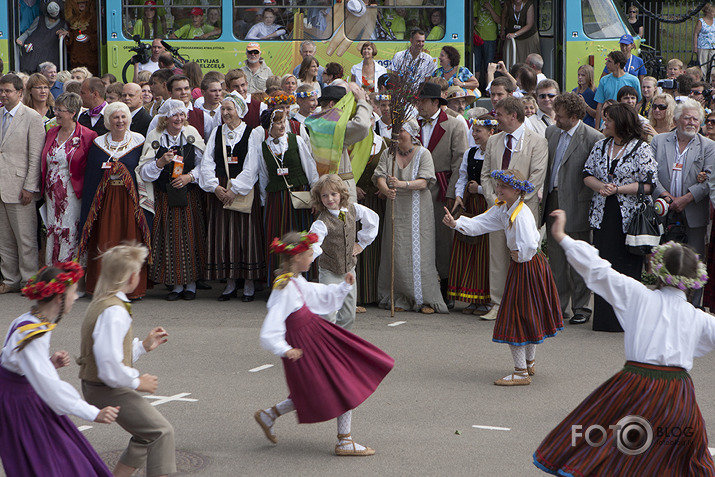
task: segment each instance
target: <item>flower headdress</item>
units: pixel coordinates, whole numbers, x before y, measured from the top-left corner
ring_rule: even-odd
[[[471,120],[471,124],[469,125],[484,126],[488,126],[492,127],[494,126],[498,126],[499,122],[495,119],[483,120],[477,119],[473,119],[475,120]]]
[[[295,104],[296,100],[295,95],[291,94],[278,94],[280,95],[270,96],[263,101],[268,105],[269,108],[274,108],[278,105],[290,105]]]
[[[702,289],[708,280],[707,270],[705,264],[699,259],[695,278],[691,278],[680,275],[673,275],[667,269],[664,262],[664,256],[667,250],[681,245],[673,241],[670,241],[657,247],[651,258],[651,263],[654,273],[664,284],[675,287],[681,290],[685,291],[689,289]]]
[[[318,237],[316,233],[300,232],[300,240],[296,243],[285,244],[277,237],[273,240],[270,246],[270,252],[278,254],[286,254],[292,256],[294,256],[309,250],[312,244],[318,242]]]
[[[535,186],[527,180],[518,180],[511,174],[506,174],[504,170],[495,170],[491,172],[491,177],[492,177],[503,182],[513,188],[521,191],[526,193],[530,193],[535,190]]]
[[[303,92],[305,91],[297,92],[295,93],[295,97],[298,98],[308,98],[316,96],[318,96],[318,92],[315,90],[309,90],[311,91]]]
[[[29,279],[26,285],[22,290],[22,294],[31,300],[41,300],[57,294],[60,295],[64,294],[68,287],[79,280],[84,274],[82,267],[77,262],[71,261],[55,264],[54,266],[62,270],[57,276],[47,282],[43,281],[38,282],[37,280],[39,273]],[[45,267],[39,271],[41,272],[46,269]]]
[[[377,94],[375,98],[376,101],[390,101],[391,97],[390,95],[386,94]]]

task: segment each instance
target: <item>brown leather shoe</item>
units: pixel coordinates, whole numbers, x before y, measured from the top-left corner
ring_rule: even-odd
[[[429,306],[423,305],[421,309],[420,308],[420,313],[425,314],[434,314],[435,312],[435,310]]]
[[[17,287],[12,287],[8,285],[5,283],[1,283],[0,286],[0,294],[15,293],[19,293],[21,288]]]

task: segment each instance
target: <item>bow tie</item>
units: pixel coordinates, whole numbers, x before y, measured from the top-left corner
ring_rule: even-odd
[[[435,119],[431,118],[420,118],[421,124],[423,126],[427,125],[431,125],[434,123]]]
[[[107,102],[103,102],[102,104],[94,108],[89,109],[88,112],[89,116],[93,118],[100,116],[102,109],[106,106]]]

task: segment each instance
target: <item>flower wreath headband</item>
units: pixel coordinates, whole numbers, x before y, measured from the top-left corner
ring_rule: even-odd
[[[270,246],[270,252],[277,254],[288,254],[286,255],[294,256],[309,250],[312,244],[318,242],[318,237],[316,233],[300,232],[300,240],[296,243],[286,244],[281,241],[278,237],[274,238]]]
[[[390,101],[391,98],[390,95],[384,94],[380,94],[375,96],[375,100],[378,101]]]
[[[484,120],[474,119],[469,121],[470,126],[471,125],[482,126],[498,126],[499,122],[495,119]]]
[[[491,177],[501,181],[513,188],[521,191],[526,193],[530,193],[535,190],[535,186],[527,180],[518,180],[511,174],[506,174],[504,170],[496,170],[491,172]]]
[[[656,247],[651,259],[653,270],[660,280],[667,285],[672,286],[684,291],[688,289],[702,289],[708,280],[707,270],[705,265],[702,261],[698,259],[697,269],[695,278],[690,278],[680,275],[672,275],[667,269],[664,263],[664,258],[665,252],[674,247],[683,245],[670,241],[662,245]]]
[[[47,282],[43,281],[38,282],[37,280],[39,273],[29,279],[26,285],[22,290],[22,294],[31,300],[40,300],[51,297],[56,294],[60,295],[65,293],[68,287],[79,280],[84,274],[82,267],[77,262],[71,261],[69,262],[58,263],[54,266],[64,271],[55,277]],[[41,272],[48,267],[43,267],[40,271]]]
[[[310,90],[312,91],[302,92],[296,92],[295,95],[296,98],[302,98],[300,99],[308,98],[316,96],[318,96],[318,92],[315,90]]]
[[[285,95],[287,94],[283,94],[275,96],[270,96],[263,101],[270,107],[268,108],[273,108],[278,105],[282,105],[285,104],[290,105],[295,104],[296,100],[295,95],[291,94]]]

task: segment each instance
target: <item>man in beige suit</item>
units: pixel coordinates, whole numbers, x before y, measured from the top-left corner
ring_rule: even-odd
[[[443,212],[445,205],[451,210],[454,204],[456,183],[459,177],[459,171],[464,153],[468,147],[467,133],[463,124],[458,118],[449,116],[440,106],[448,103],[442,97],[439,85],[426,81],[420,90],[417,108],[419,113],[420,133],[419,138],[422,143],[431,153],[437,180],[431,189],[434,205],[436,248],[436,264],[442,287],[442,293],[449,309],[454,308],[454,301],[446,295],[453,237],[453,231],[442,223]]]
[[[0,269],[4,280],[0,287],[0,294],[20,291],[21,286],[38,270],[38,254],[36,234],[37,224],[35,201],[40,190],[40,158],[45,138],[45,130],[41,116],[35,111],[25,106],[20,102],[23,94],[23,81],[14,74],[8,74],[0,78],[0,101],[4,106],[0,110]]]
[[[547,140],[524,126],[525,117],[523,103],[518,99],[510,96],[503,99],[496,104],[496,116],[501,132],[490,137],[487,143],[481,177],[482,187],[487,204],[494,204],[496,199],[495,183],[491,175],[492,170],[517,169],[535,186],[535,191],[526,195],[524,201],[534,215],[536,223],[540,221],[538,191],[543,187],[548,160]],[[489,234],[490,268],[490,293],[494,305],[488,314],[484,315],[482,319],[492,320],[496,318],[503,294],[507,272],[511,259],[504,232],[494,232]]]

